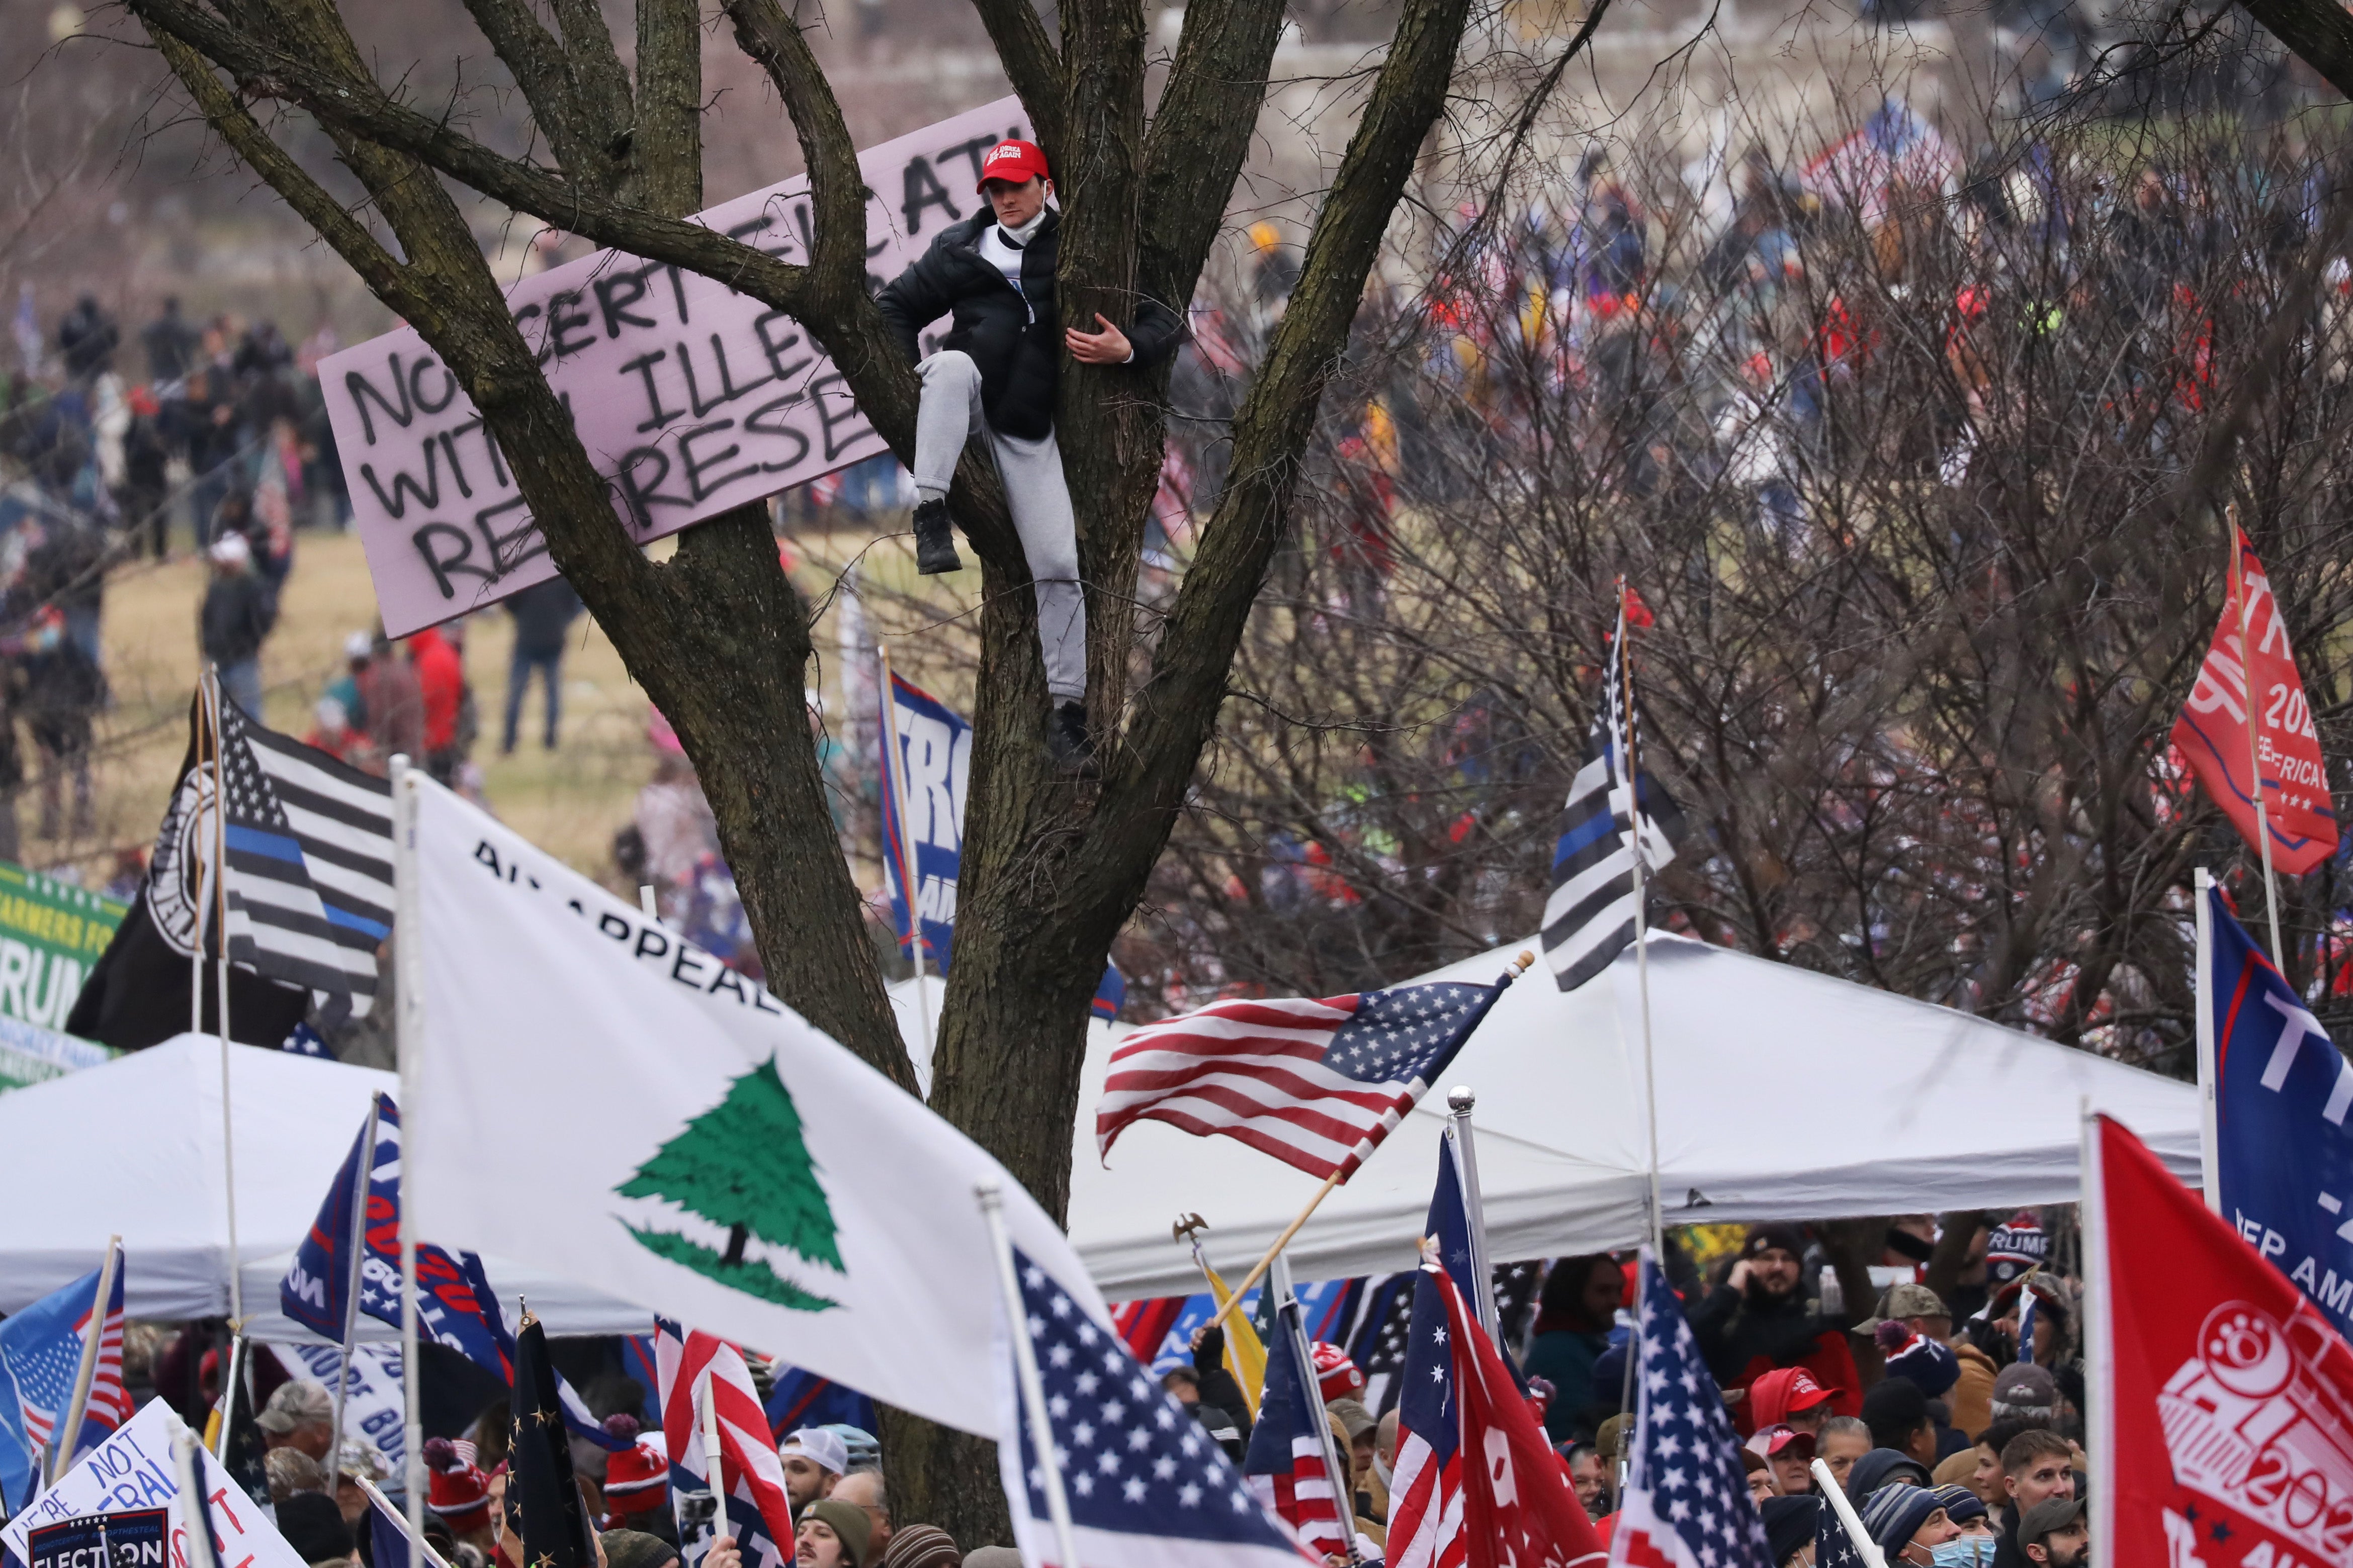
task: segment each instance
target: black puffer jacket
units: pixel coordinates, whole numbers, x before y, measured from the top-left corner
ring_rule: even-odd
[[[1051,432],[1062,337],[1055,292],[1060,215],[1050,211],[1023,252],[1022,288],[1018,292],[979,251],[979,239],[995,216],[986,211],[942,230],[926,252],[884,289],[877,301],[912,363],[921,359],[918,332],[943,315],[952,315],[953,324],[940,346],[971,354],[981,373],[984,410],[992,429],[1032,441]],[[1156,301],[1141,299],[1127,333],[1137,364],[1150,364],[1172,353],[1183,332],[1176,314]]]

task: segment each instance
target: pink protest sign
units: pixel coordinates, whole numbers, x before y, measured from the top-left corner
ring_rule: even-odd
[[[793,319],[700,275],[607,250],[526,279],[507,292],[511,309],[598,470],[608,479],[616,514],[641,544],[884,451],[841,379]],[[321,383],[386,631],[396,637],[492,603],[556,574],[543,540],[478,412],[417,332],[403,328],[322,361]],[[868,190],[869,283],[877,288],[923,250],[942,227],[975,212],[980,159],[997,140],[1029,134],[1018,99],[1008,97],[860,153]],[[810,217],[805,175],[709,208],[695,219],[788,261],[805,261]]]

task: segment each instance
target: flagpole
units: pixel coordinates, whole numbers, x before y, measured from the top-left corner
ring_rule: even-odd
[[[410,1522],[370,1479],[354,1473],[350,1479],[362,1489],[372,1503],[406,1536],[413,1549],[421,1552],[433,1568],[450,1568],[450,1564],[435,1550],[425,1536],[411,1531]]]
[[[229,1352],[224,1373],[220,1409],[220,1427],[216,1436],[214,1452],[216,1458],[226,1461],[232,1431],[237,1394],[244,1384],[244,1373],[248,1352],[248,1342],[242,1332],[233,1332]]]
[[[1346,1168],[1335,1169],[1234,1290],[1231,1299],[1203,1325],[1205,1330],[1217,1328],[1236,1310],[1329,1194],[1345,1179]],[[1514,958],[1495,984],[1496,996],[1490,998],[1486,1005],[1490,1009],[1502,991],[1535,964],[1534,952],[1524,950]],[[1470,1026],[1473,1029],[1483,1020],[1483,1010]]]
[[[908,912],[909,942],[914,971],[920,1037],[928,1071],[934,1049],[929,1016],[923,924],[917,903],[916,845],[912,836],[903,762],[896,723],[897,707],[886,638],[877,637],[883,708],[881,741],[898,825],[899,851],[903,858],[898,880]]]
[[[2245,553],[2234,504],[2229,510],[2233,594],[2238,605],[2243,710],[2250,753],[2250,782],[2254,800],[2262,867],[2264,879],[2274,962],[2284,976],[2276,883],[2255,714],[2257,696],[2253,676],[2253,649],[2251,632],[2251,616],[2244,569]]]
[[[2088,1095],[2079,1099],[2080,1218],[2084,1244],[2084,1268],[2085,1294],[2082,1308],[2086,1333],[2086,1442],[2091,1459],[2090,1543],[2095,1563],[2113,1543],[2115,1532],[2115,1480],[2116,1411],[2112,1336],[2109,1247],[2099,1120],[2091,1110]]]
[[[716,1534],[733,1534],[726,1506],[728,1493],[724,1483],[718,1415],[713,1392],[713,1375],[707,1363],[698,1382],[701,1403],[701,1429],[706,1461],[706,1477],[715,1501],[714,1530]]]
[[[224,697],[216,673],[205,681],[210,715],[214,772],[212,874],[216,951],[216,1029],[220,1063],[231,1329],[241,1336],[243,1330],[241,1258],[237,1224],[231,1077],[229,974],[230,968],[226,887],[226,827],[225,729]]]
[[[351,1259],[347,1276],[347,1297],[341,1346],[342,1360],[333,1398],[333,1441],[329,1458],[327,1496],[334,1496],[341,1474],[343,1427],[346,1391],[352,1377],[364,1252],[366,1211],[379,1120],[380,1096],[373,1095],[360,1148],[353,1197],[353,1211],[350,1231]]]
[[[423,1021],[418,872],[417,842],[417,776],[405,752],[389,759],[394,812],[396,1016],[396,1054],[403,1103],[414,1109],[417,1101],[414,1091]],[[414,1125],[404,1130],[400,1183],[401,1331],[405,1410],[404,1500],[410,1542],[422,1542],[425,1488],[417,1289],[417,1238],[406,1187]]]
[[[189,1034],[201,1034],[201,1006],[205,966],[203,950],[206,908],[211,895],[206,878],[210,868],[199,852],[195,868],[195,892],[192,939]],[[213,678],[214,666],[207,660],[198,675],[194,755],[195,766],[200,780],[210,710],[206,697],[206,682]],[[196,845],[203,827],[200,815],[190,826],[186,841]],[[202,805],[200,793],[192,803],[192,808]]]
[[[1476,1288],[1472,1303],[1491,1340],[1501,1348],[1498,1308],[1493,1299],[1492,1271],[1488,1257],[1472,1120],[1476,1101],[1475,1091],[1465,1084],[1449,1090],[1449,1126],[1447,1133],[1454,1148],[1467,1214],[1472,1264]]]
[[[1640,775],[1628,621],[1625,611],[1626,584],[1622,574],[1618,583],[1620,603],[1614,656],[1619,662],[1623,749],[1630,812],[1630,844],[1634,904],[1634,944],[1638,974],[1648,1132],[1648,1171],[1651,1241],[1662,1269],[1665,1254],[1651,1006],[1648,974],[1646,872],[1640,795]]]
[[[1351,1564],[1362,1561],[1356,1545],[1354,1496],[1349,1471],[1339,1460],[1332,1428],[1317,1387],[1307,1402],[1314,1424],[1335,1506],[1335,1523],[1342,1537],[1344,1553]],[[1312,1350],[1305,1332],[1303,1314],[1293,1287],[1287,1257],[1278,1256],[1271,1285],[1278,1301],[1275,1321],[1288,1338],[1301,1374],[1314,1384],[1314,1371]]]
[[[2211,900],[2213,879],[2210,869],[2200,866],[2193,872],[2196,910],[2196,943],[2193,979],[2197,1076],[2200,1112],[2200,1163],[2203,1195],[2211,1213],[2221,1213],[2219,1185],[2219,1087],[2217,1079],[2217,1045],[2212,1011],[2212,938]]]
[[[197,1436],[174,1415],[166,1419],[175,1480],[182,1501],[183,1527],[188,1538],[184,1561],[192,1568],[221,1568],[221,1557],[211,1524],[209,1500],[206,1497],[205,1476],[195,1456],[199,1446]]]
[[[974,1190],[989,1234],[1017,1373],[1017,1384],[1031,1444],[1038,1458],[1040,1480],[1061,1562],[1055,1568],[1081,1568],[1073,1525],[1035,1352],[1029,1333],[1010,1241],[1002,1218],[1003,1191],[994,1180],[977,1184]]]
[[[121,1237],[114,1235],[110,1237],[99,1279],[89,1333],[83,1344],[73,1394],[59,1441],[50,1448],[48,1483],[54,1485],[69,1465],[77,1446],[99,1360],[112,1289],[120,1262]]]
[[[1886,1558],[1866,1531],[1844,1490],[1823,1460],[1816,1458],[1810,1466],[1818,1491],[1828,1500],[1856,1552],[1868,1568],[1886,1568]]]

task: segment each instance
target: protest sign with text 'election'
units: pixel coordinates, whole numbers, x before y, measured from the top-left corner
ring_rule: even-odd
[[[2353,1346],[2125,1127],[2103,1116],[2089,1131],[2085,1181],[2089,1405],[2084,1447],[2093,1459],[2091,1501],[2095,1562],[2204,1568],[2313,1568],[2353,1561]]]
[[[709,279],[607,249],[525,279],[507,292],[512,316],[569,415],[631,538],[642,544],[884,451],[831,363],[792,319]],[[401,329],[324,359],[319,378],[387,634],[396,637],[499,600],[556,573],[509,468],[473,404],[415,329]],[[1018,99],[1008,97],[862,152],[859,164],[869,190],[867,250],[871,287],[902,270],[943,227],[977,210],[979,158],[997,140],[1029,134]],[[812,219],[805,174],[747,194],[698,214],[694,220],[787,262],[807,262]]]
[[[2232,913],[2219,889],[2207,889],[2210,942],[2201,956],[2199,1005],[2210,1010],[2214,1055],[2218,1211],[2258,1252],[2282,1270],[2343,1331],[2353,1337],[2353,1134],[2346,1125],[2353,1102],[2353,1069],[2306,1007]]]
[[[2250,845],[2261,848],[2255,804],[2258,797],[2257,758],[2273,864],[2282,875],[2301,875],[2324,862],[2338,845],[2338,830],[2316,730],[2269,578],[2242,533],[2234,529],[2229,592],[2211,646],[2173,731],[2171,740],[2207,793]]]
[[[34,1529],[95,1514],[112,1515],[162,1507],[169,1512],[172,1568],[187,1568],[185,1522],[171,1442],[180,1421],[164,1401],[153,1400],[101,1446],[91,1451],[0,1531],[0,1543],[20,1562],[29,1562],[29,1535]],[[198,1446],[196,1453],[207,1495],[213,1531],[221,1543],[224,1568],[306,1568],[303,1561],[209,1451]]]
[[[993,1158],[916,1100],[769,994],[449,792],[413,772],[417,961],[424,1018],[402,1049],[415,1054],[403,1172],[410,1218],[419,1234],[568,1279],[847,1384],[881,1400],[969,1432],[996,1435],[989,1295],[972,1287],[996,1268],[975,1185],[998,1184],[1012,1240],[1074,1285],[1089,1278],[1061,1230]]]

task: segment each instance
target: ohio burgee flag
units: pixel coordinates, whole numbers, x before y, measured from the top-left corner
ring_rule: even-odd
[[[780,1002],[448,791],[412,773],[417,923],[423,1007],[406,1115],[409,1218],[422,1236],[585,1283],[683,1323],[769,1352],[927,1417],[978,1435],[997,1436],[990,1312],[972,1290],[997,1268],[974,1188],[997,1183],[1012,1242],[1106,1312],[1063,1233],[991,1155]]]

